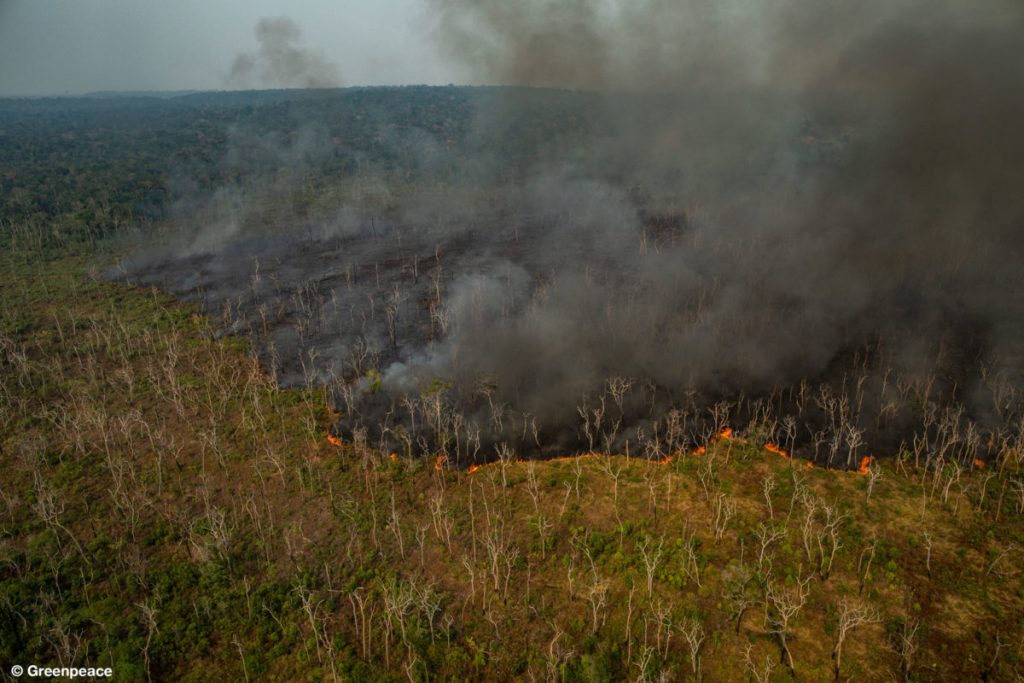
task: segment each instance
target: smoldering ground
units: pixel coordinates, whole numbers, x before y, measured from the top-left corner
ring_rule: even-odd
[[[507,446],[522,454],[632,448],[656,456],[700,441],[727,422],[830,464],[853,464],[861,454],[922,444],[923,456],[971,460],[1019,429],[1024,300],[1021,291],[1024,197],[1020,192],[1024,110],[1024,8],[1010,2],[773,2],[757,8],[745,3],[507,3],[467,0],[438,0],[438,43],[478,82],[587,89],[582,91],[503,89],[462,97],[471,114],[453,144],[452,131],[396,127],[387,106],[368,115],[381,139],[403,154],[396,167],[367,158],[335,191],[317,194],[315,212],[296,199],[321,155],[346,146],[315,121],[295,121],[294,130],[237,181],[181,200],[200,227],[125,264],[128,278],[188,295],[222,314],[228,331],[249,331],[282,383],[329,383],[343,416],[338,430],[412,452],[445,452],[454,463],[490,458]],[[508,143],[546,126],[542,140],[524,156]],[[242,136],[233,142],[224,164],[253,147]]]

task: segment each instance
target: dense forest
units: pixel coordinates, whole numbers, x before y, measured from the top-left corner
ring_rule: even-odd
[[[466,159],[499,158],[510,174],[540,160],[548,147],[558,140],[586,136],[589,126],[586,115],[592,94],[522,89],[406,87],[313,91],[280,91],[197,93],[168,98],[124,95],[92,98],[17,99],[0,101],[0,161],[3,218],[8,223],[27,222],[66,232],[69,238],[99,237],[135,222],[152,222],[164,217],[197,186],[205,189],[231,182],[243,183],[267,172],[271,157],[228,158],[232,143],[258,137],[266,145],[287,146],[310,136],[329,141],[327,148],[304,155],[307,189],[315,195],[336,190],[339,182],[370,172],[409,179],[465,177],[473,172],[465,167]],[[516,104],[497,138],[474,136],[472,112],[497,105]],[[446,153],[427,161],[419,148],[426,142],[445,147]]]

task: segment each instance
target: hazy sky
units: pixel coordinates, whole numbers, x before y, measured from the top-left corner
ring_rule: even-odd
[[[293,0],[287,3],[257,0],[0,0],[0,95],[72,94],[101,90],[225,89],[236,55],[255,52],[259,46],[253,30],[260,18],[288,16],[303,32],[296,46],[321,53],[336,66],[343,85],[441,83],[460,80],[437,56],[432,41],[432,21],[424,0]]]

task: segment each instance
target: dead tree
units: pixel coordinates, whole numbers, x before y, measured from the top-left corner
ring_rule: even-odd
[[[768,510],[770,519],[774,520],[774,512],[772,500],[772,493],[777,486],[777,483],[772,475],[765,476],[762,482],[762,491]]]
[[[715,540],[721,540],[726,532],[729,523],[736,513],[737,508],[735,500],[725,494],[720,493],[715,500],[715,510],[714,522]]]
[[[809,595],[811,577],[809,576],[801,580],[797,580],[791,587],[781,587],[772,581],[768,583],[765,596],[766,600],[766,625],[770,633],[777,638],[781,653],[781,661],[785,663],[791,674],[795,677],[795,670],[792,656],[788,643],[790,639],[790,624],[796,615],[806,603]]]
[[[763,571],[765,562],[771,563],[771,555],[768,550],[775,542],[785,538],[786,534],[785,528],[781,526],[770,524],[759,523],[755,535],[759,542],[758,565],[758,570]]]
[[[805,552],[809,562],[817,566],[819,576],[823,581],[829,578],[836,555],[841,547],[840,532],[842,521],[846,518],[846,514],[840,514],[837,507],[825,504],[811,495],[804,496],[805,515],[801,528]]]
[[[855,629],[866,624],[875,623],[880,619],[876,610],[843,598],[843,600],[839,603],[834,646],[832,651],[834,680],[838,681],[840,677],[842,652],[845,641],[851,632]]]
[[[900,660],[901,675],[905,681],[910,681],[914,658],[919,647],[918,634],[921,620],[910,618],[901,620],[898,628],[893,637],[892,646]]]
[[[645,535],[642,543],[638,543],[637,546],[643,560],[646,574],[647,584],[647,591],[649,598],[653,592],[653,582],[662,554],[664,543],[664,536],[660,539],[656,547],[652,548],[651,539]]]
[[[599,575],[596,570],[592,572],[592,580],[590,585],[587,590],[586,596],[591,608],[592,620],[592,635],[596,634],[601,625],[603,624],[606,616],[603,611],[607,598],[610,586],[610,582]]]
[[[882,476],[882,471],[880,467],[872,461],[868,465],[868,480],[866,490],[866,501],[869,501],[875,485]]]
[[[752,654],[753,646],[748,644],[744,651],[744,667],[756,683],[770,683],[771,677],[776,665],[770,656],[766,656],[762,666],[754,661]]]
[[[693,618],[689,618],[680,625],[679,629],[687,643],[689,647],[691,666],[695,679],[700,681],[702,677],[701,672],[701,649],[706,637],[704,629],[700,622]]]

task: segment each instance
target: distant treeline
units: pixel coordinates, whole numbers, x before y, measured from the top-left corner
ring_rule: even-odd
[[[96,239],[125,224],[160,220],[176,202],[227,184],[245,185],[247,177],[300,167],[312,192],[332,192],[344,178],[386,173],[406,181],[486,179],[480,167],[499,160],[502,174],[516,174],[583,141],[592,128],[595,94],[512,88],[471,88],[451,86],[197,93],[167,98],[147,96],[0,99],[0,219],[9,224],[59,222],[64,232]],[[246,154],[265,144],[291,150],[303,134],[313,142],[299,160],[280,154]]]

